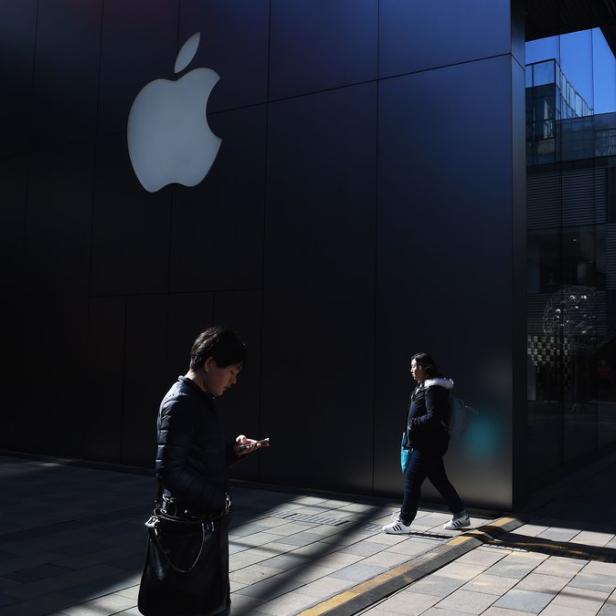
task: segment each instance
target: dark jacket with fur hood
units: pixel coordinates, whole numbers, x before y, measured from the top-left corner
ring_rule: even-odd
[[[406,430],[406,447],[416,449],[425,453],[432,453],[438,455],[442,455],[446,452],[449,441],[450,402],[449,396],[454,384],[450,378],[436,377],[438,378],[427,379],[423,384],[416,387],[411,396],[407,415]]]

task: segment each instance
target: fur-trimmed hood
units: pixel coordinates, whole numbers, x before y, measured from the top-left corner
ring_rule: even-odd
[[[448,390],[452,390],[454,386],[454,382],[452,379],[444,377],[438,377],[431,379],[426,379],[423,384],[424,388],[428,388],[434,386],[440,386]]]

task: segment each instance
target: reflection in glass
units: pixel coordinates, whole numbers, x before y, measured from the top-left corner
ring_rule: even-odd
[[[529,467],[538,470],[530,478],[537,486],[562,470],[567,464],[616,443],[616,60],[599,29],[527,43],[527,56],[531,61],[526,74],[528,213],[528,310],[527,314],[528,436]]]

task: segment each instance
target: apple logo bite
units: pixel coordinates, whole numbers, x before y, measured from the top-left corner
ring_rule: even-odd
[[[158,78],[144,86],[134,100],[129,113],[127,127],[127,138],[130,159],[137,178],[148,192],[155,192],[172,182],[191,187],[201,182],[209,171],[217,155],[221,141],[209,128],[206,116],[207,99],[219,79],[218,73],[208,68],[196,68],[175,81]],[[175,75],[187,67],[196,54],[200,40],[200,33],[196,33],[187,40],[178,53],[174,69]]]

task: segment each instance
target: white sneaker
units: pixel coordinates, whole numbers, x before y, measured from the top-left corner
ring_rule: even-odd
[[[382,531],[387,534],[393,534],[398,535],[411,533],[411,524],[407,525],[403,523],[401,519],[398,516],[393,522],[389,524],[382,527]]]
[[[471,527],[471,522],[468,513],[464,511],[456,516],[452,516],[451,520],[442,527],[447,530],[461,530]]]

